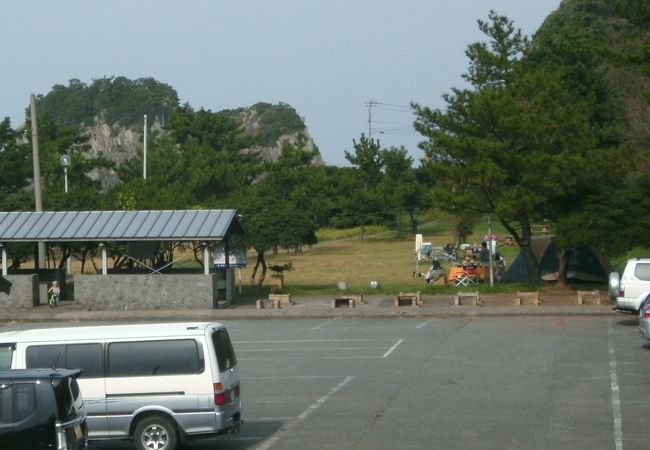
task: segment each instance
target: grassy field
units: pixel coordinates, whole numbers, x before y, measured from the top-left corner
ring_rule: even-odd
[[[276,254],[267,253],[267,264],[282,264],[291,262],[294,270],[284,273],[284,292],[298,295],[313,294],[333,294],[339,291],[338,287],[340,282],[345,282],[348,292],[374,293],[421,292],[449,293],[456,292],[457,288],[453,285],[441,286],[429,286],[422,277],[415,277],[416,264],[414,252],[415,246],[415,236],[410,233],[404,233],[398,237],[394,231],[374,227],[366,230],[366,238],[360,242],[358,229],[342,230],[324,230],[319,233],[319,244],[299,252],[291,252],[281,251]],[[425,242],[431,242],[436,247],[441,247],[453,240],[448,220],[443,217],[438,221],[432,220],[418,230],[422,235]],[[530,289],[530,286],[517,283],[497,283],[491,288],[488,283],[481,286],[481,291],[510,292]],[[242,270],[243,286],[250,286],[250,279],[255,261],[255,254],[248,254],[248,267]],[[504,247],[500,249],[504,254],[507,261],[512,261],[518,252],[514,247]],[[469,243],[478,246],[487,231],[487,229],[470,237]],[[421,261],[418,269],[426,274],[430,261]],[[378,288],[374,289],[370,286],[371,281],[378,282]],[[268,272],[265,287],[270,287]]]

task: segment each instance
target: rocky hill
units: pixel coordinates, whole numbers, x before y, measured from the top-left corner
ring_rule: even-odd
[[[167,134],[166,125],[179,105],[177,93],[172,87],[151,78],[131,80],[121,76],[95,79],[92,84],[88,85],[76,79],[70,80],[69,86],[57,85],[48,93],[38,97],[38,109],[61,125],[78,127],[88,136],[91,147],[90,154],[94,156],[101,152],[109,160],[122,164],[142,151],[144,140],[144,114],[147,114],[147,138],[150,143]],[[243,129],[253,137],[253,146],[243,151],[258,151],[266,161],[276,161],[284,143],[296,143],[302,134],[306,148],[318,150],[302,119],[292,107],[281,103],[277,105],[259,103],[250,107],[233,110],[222,111],[241,125]],[[313,164],[324,165],[323,161],[318,152]]]

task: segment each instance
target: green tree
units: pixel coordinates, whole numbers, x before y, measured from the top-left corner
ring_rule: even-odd
[[[547,218],[558,220],[570,204],[594,191],[593,180],[598,179],[605,185],[611,185],[616,176],[612,168],[616,155],[610,146],[604,145],[593,126],[593,103],[577,95],[565,84],[562,72],[546,66],[530,67],[520,57],[528,50],[527,41],[508,19],[490,12],[490,26],[480,21],[479,25],[491,40],[490,46],[469,46],[470,70],[466,78],[472,85],[466,89],[454,89],[452,94],[444,96],[448,108],[444,112],[414,105],[417,117],[415,128],[429,140],[421,145],[428,158],[426,166],[436,181],[433,191],[440,207],[458,215],[470,213],[493,214],[514,238],[521,249],[533,278],[539,280],[539,268],[531,247],[531,223]]]
[[[345,157],[357,170],[358,187],[349,197],[349,207],[356,219],[356,224],[360,227],[359,240],[364,241],[365,225],[377,219],[378,212],[382,210],[382,198],[378,187],[382,177],[382,169],[384,165],[383,156],[379,141],[366,137],[362,134],[358,142],[353,140],[354,152],[344,151]]]
[[[268,251],[276,251],[280,248],[299,250],[305,245],[312,245],[316,243],[316,220],[320,195],[318,183],[321,179],[311,163],[316,155],[314,150],[305,149],[305,139],[299,139],[297,145],[285,144],[277,161],[266,165],[266,171],[259,181],[250,186],[237,200],[238,209],[243,215],[248,234],[244,238],[248,247],[252,247],[256,252],[257,256],[251,279],[254,285],[261,286],[266,276],[267,266],[265,256]],[[261,271],[258,277],[258,270],[261,266]]]
[[[11,128],[10,122],[9,118],[5,118],[0,124],[0,175],[0,209],[7,211],[16,211],[28,209],[30,202],[30,194],[26,191],[30,178],[33,176],[32,171],[30,153],[24,152],[25,148],[18,145],[17,142],[19,136],[17,132]]]
[[[404,213],[408,213],[410,224],[410,229],[414,232],[418,231],[415,216],[417,210],[430,206],[424,187],[418,182],[412,159],[405,148],[400,148],[392,148],[382,151],[382,158],[384,166],[381,188],[384,196],[384,208],[388,217],[392,217],[397,234],[401,234],[402,217]]]

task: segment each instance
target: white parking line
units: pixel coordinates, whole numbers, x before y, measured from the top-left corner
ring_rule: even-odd
[[[382,357],[383,358],[385,358],[389,356],[403,341],[403,339],[401,339],[395,343]]]
[[[233,341],[233,344],[237,345],[254,344],[262,344],[291,343],[308,343],[331,342],[366,342],[387,341],[391,341],[394,339],[386,338],[384,339],[304,339],[282,340],[267,340],[245,341]]]
[[[240,377],[240,380],[246,381],[253,380],[278,380],[299,379],[319,379],[336,378],[336,379],[340,378],[340,375],[331,375],[333,376],[325,375],[315,375],[313,376],[276,376],[272,377],[268,376],[260,377]]]
[[[433,321],[433,318],[432,318],[416,326],[416,330],[417,329],[421,328],[425,326]]]
[[[253,349],[238,349],[236,353],[253,352],[301,352],[325,351],[348,350],[378,350],[386,348],[384,347],[321,347],[317,348],[275,348]]]
[[[331,319],[309,329],[314,330],[316,330],[326,325],[327,325],[335,320],[336,319]]]
[[[288,357],[284,357],[273,356],[271,357],[263,357],[241,358],[237,358],[238,361],[276,361],[281,360],[285,361],[290,360],[300,360],[304,361],[306,359],[304,356]],[[318,359],[323,360],[328,360],[351,359],[355,360],[366,359],[382,359],[386,356],[360,356],[356,355],[354,356],[319,356]]]
[[[294,419],[289,422],[286,426],[282,427],[280,431],[265,441],[256,449],[260,450],[266,450],[272,447],[281,437],[281,433],[289,431],[294,428],[307,418],[341,389],[351,382],[355,378],[352,376],[348,376],[340,383],[319,399]]]
[[[616,359],[615,351],[612,340],[613,329],[612,328],[612,319],[608,318],[608,339],[610,376],[611,386],[611,396],[612,410],[614,425],[614,431],[615,445],[617,450],[623,450],[623,441],[622,420],[620,394],[620,388],[618,384],[617,376]]]

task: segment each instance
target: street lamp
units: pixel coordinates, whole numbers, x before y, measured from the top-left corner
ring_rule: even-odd
[[[68,189],[68,187],[67,170],[71,162],[71,159],[69,155],[65,154],[59,158],[60,163],[64,170],[64,191],[67,195]]]

